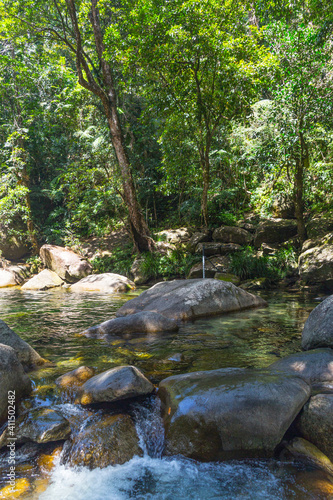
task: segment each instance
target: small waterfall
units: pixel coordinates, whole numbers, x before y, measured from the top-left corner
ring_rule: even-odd
[[[134,414],[137,433],[139,437],[140,445],[144,453],[144,455],[153,458],[161,458],[164,450],[164,430],[163,421],[161,415],[161,402],[159,398],[155,397],[151,397],[145,405],[138,405],[134,410]]]

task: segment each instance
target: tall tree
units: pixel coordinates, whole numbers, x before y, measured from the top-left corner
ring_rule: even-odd
[[[175,140],[173,146],[179,147],[179,127],[183,127],[187,136],[194,145],[201,173],[202,190],[201,207],[204,224],[208,225],[208,212],[207,205],[211,171],[210,159],[211,149],[217,130],[222,124],[226,127],[232,118],[242,113],[252,101],[258,80],[259,68],[268,63],[269,55],[259,40],[259,33],[250,21],[250,9],[244,3],[237,0],[228,1],[212,0],[197,1],[193,0],[168,2],[164,0],[143,1],[123,1],[124,14],[117,28],[113,25],[107,29],[106,46],[108,55],[111,59],[117,55],[129,64],[130,72],[135,66],[139,73],[144,71],[147,82],[145,86],[147,100],[164,115],[164,138],[167,128],[169,140],[172,136],[170,127],[174,129]],[[122,49],[115,55],[114,50],[116,42],[122,40]]]
[[[149,230],[139,206],[138,202],[130,164],[126,150],[118,109],[117,78],[116,80],[117,69],[111,60],[105,58],[104,33],[105,26],[112,23],[112,12],[107,1],[89,0],[84,0],[80,2],[73,0],[39,0],[33,3],[27,0],[20,0],[14,3],[3,0],[1,13],[11,22],[15,19],[21,25],[15,28],[20,29],[24,26],[32,36],[41,36],[51,38],[71,55],[74,59],[80,85],[98,97],[103,107],[110,132],[111,140],[117,159],[122,179],[123,189],[122,196],[128,210],[131,233],[139,251],[152,250],[153,242],[149,234]]]

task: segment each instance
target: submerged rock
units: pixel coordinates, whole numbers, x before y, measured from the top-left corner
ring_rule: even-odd
[[[296,437],[290,442],[285,445],[288,450],[295,458],[309,461],[314,465],[326,471],[333,476],[333,465],[327,456],[318,449],[315,445],[304,439],[299,437]]]
[[[92,273],[92,267],[87,260],[69,249],[53,245],[43,245],[40,250],[40,256],[44,265],[49,269],[55,272],[62,279],[71,283],[75,282]]]
[[[88,380],[95,375],[95,371],[92,367],[82,366],[78,368],[64,374],[56,379],[56,385],[62,388],[70,388],[82,385]]]
[[[291,373],[299,376],[316,390],[325,386],[333,388],[333,349],[316,349],[305,352],[296,353],[279,360],[269,366],[270,369],[280,371],[284,373]]]
[[[153,312],[139,312],[129,316],[112,319],[95,326],[89,328],[80,334],[90,337],[92,336],[119,335],[138,333],[153,333],[167,331],[178,331],[179,328],[177,322],[174,320]]]
[[[297,422],[297,426],[302,435],[309,441],[318,447],[322,452],[326,454],[329,459],[333,461],[333,394],[318,394],[311,397],[308,403],[304,407]]]
[[[51,288],[58,287],[64,284],[64,281],[54,272],[48,269],[45,269],[33,277],[20,288],[23,290],[46,290]]]
[[[0,320],[0,343],[7,345],[13,348],[17,355],[19,360],[23,366],[26,370],[40,366],[48,362],[40,356],[30,345],[19,337],[4,321]]]
[[[42,407],[29,410],[22,414],[15,422],[15,435],[16,443],[19,444],[29,442],[44,443],[65,440],[69,438],[71,431],[68,420],[63,417],[59,412],[51,408]],[[8,440],[12,439],[6,428],[0,439],[0,448],[7,445]]]
[[[313,349],[319,347],[333,347],[333,295],[331,295],[317,306],[310,314],[304,326],[302,334],[302,348],[305,350]]]
[[[139,445],[139,439],[136,432],[135,426],[130,416],[119,414],[117,415],[108,415],[89,425],[76,435],[72,439],[64,453],[63,462],[75,466],[86,466],[92,469],[98,467],[103,468],[110,465],[123,464],[128,461],[136,455],[142,456],[142,451]]]
[[[192,280],[177,280],[166,282],[158,283],[148,290],[144,291],[141,295],[129,301],[120,308],[116,314],[118,317],[136,313],[142,311],[150,311],[159,313],[167,317],[177,320],[189,320],[201,317],[214,315],[231,312],[243,309],[257,307],[265,307],[267,304],[264,300],[241,289],[230,283],[212,279],[194,279]]]
[[[140,370],[133,366],[121,366],[106,371],[91,378],[83,385],[79,394],[78,400],[81,404],[86,405],[103,402],[112,402],[149,394],[153,392],[154,388],[153,384],[144,376]]]
[[[0,344],[0,426],[8,417],[8,411],[9,397],[12,399],[15,408],[21,398],[30,394],[32,389],[31,382],[29,378],[24,371],[22,366],[14,349],[7,345]]]
[[[181,454],[194,459],[203,460],[218,460],[229,458],[256,456],[271,456],[287,430],[309,397],[310,391],[308,384],[298,377],[288,374],[279,374],[266,370],[235,369],[231,368],[199,372],[169,377],[161,382],[158,393],[165,405],[164,418],[166,429],[166,448],[168,455]]]
[[[112,273],[102,273],[104,274],[91,275],[70,286],[69,290],[75,292],[81,292],[90,291],[112,293],[123,293],[135,288],[135,284],[125,276],[120,275]]]

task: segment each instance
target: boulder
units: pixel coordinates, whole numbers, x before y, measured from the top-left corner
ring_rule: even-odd
[[[329,347],[333,348],[333,295],[331,295],[318,305],[310,314],[304,326],[302,334],[302,348],[305,350],[313,349],[319,347]]]
[[[123,293],[135,288],[135,284],[131,280],[124,276],[118,274],[110,273],[104,273],[102,274],[97,274],[91,275],[70,286],[68,290],[75,292],[83,292],[90,291],[94,292],[115,293]]]
[[[135,426],[129,415],[117,414],[119,415],[105,415],[97,421],[85,426],[81,432],[74,436],[65,449],[63,453],[62,462],[74,466],[85,466],[91,469],[98,467],[103,468],[110,465],[123,464],[128,461],[136,455],[142,456],[142,451],[139,445],[139,439],[136,432]]]
[[[204,248],[204,252],[206,256],[215,255],[228,255],[237,252],[241,251],[242,249],[241,245],[236,244],[232,243],[223,243],[212,242],[208,243],[199,243],[195,249],[195,253],[203,254],[203,246]]]
[[[28,442],[44,443],[65,440],[69,438],[71,431],[68,420],[64,418],[61,414],[52,408],[43,407],[29,410],[20,415],[20,416],[15,423],[15,433],[16,443],[20,444]],[[0,437],[0,448],[7,445],[11,438],[7,428]]]
[[[137,257],[134,261],[131,267],[131,274],[133,278],[134,283],[137,285],[141,285],[146,283],[152,276],[152,274],[150,275],[142,272],[141,270],[141,266],[143,262],[143,258]]]
[[[98,325],[89,328],[80,334],[89,337],[111,335],[121,335],[137,333],[153,333],[167,331],[178,331],[178,325],[176,321],[154,312],[140,312],[128,316],[115,318],[104,322]]]
[[[133,366],[120,366],[106,371],[91,378],[82,386],[79,395],[79,402],[84,405],[103,402],[112,402],[146,395],[152,393],[154,389],[153,384],[144,376],[140,370]]]
[[[6,259],[13,260],[18,260],[29,252],[27,237],[23,233],[24,229],[26,232],[26,226],[19,220],[15,225],[14,231],[11,231],[7,228],[4,225],[0,224],[0,255]],[[22,235],[19,234],[21,230]]]
[[[199,460],[218,460],[254,456],[272,456],[275,449],[309,397],[310,389],[307,383],[297,376],[286,374],[280,374],[267,370],[259,370],[229,368],[209,371],[191,373],[169,377],[161,382],[158,393],[164,404],[164,420],[166,428],[166,452],[171,455],[180,454]]]
[[[269,288],[271,285],[271,280],[266,277],[262,277],[264,278],[259,278],[251,280],[246,280],[241,283],[240,287],[244,290],[248,290],[252,291],[263,290]]]
[[[210,232],[208,231],[204,231],[206,232],[196,232],[193,234],[188,242],[187,247],[190,252],[194,253],[198,244],[204,242],[210,242],[211,240]]]
[[[287,219],[291,219],[295,218],[295,205],[293,200],[291,196],[284,193],[278,193],[274,198],[272,206],[272,213],[274,217],[278,218]]]
[[[235,311],[248,308],[259,307],[265,307],[267,304],[264,300],[241,289],[230,283],[212,279],[194,279],[192,280],[177,280],[159,283],[144,292],[139,296],[129,301],[125,304],[117,311],[116,316],[124,316],[142,311],[148,311],[157,312],[169,318],[180,320],[192,320],[200,317],[211,316]]]
[[[228,282],[232,283],[237,286],[239,285],[241,280],[240,279],[239,277],[233,274],[229,273],[223,273],[217,272],[216,274],[215,272],[214,278],[219,280]]]
[[[227,226],[222,226],[219,228],[214,230],[213,235],[213,240],[224,243],[230,243],[242,245],[242,246],[250,244],[253,238],[252,234],[244,229],[239,227]]]
[[[20,362],[26,370],[40,366],[47,362],[27,343],[18,336],[4,321],[0,320],[0,343],[12,347],[16,353]]]
[[[285,242],[297,234],[297,226],[296,221],[285,219],[275,218],[277,219],[272,219],[266,220],[260,223],[257,228],[254,239],[254,245],[256,248],[260,248],[263,242],[264,243],[272,244]]]
[[[38,274],[34,276],[21,287],[22,290],[47,290],[51,288],[62,286],[64,282],[56,273],[48,269],[45,269]]]
[[[308,403],[304,407],[297,421],[297,427],[301,433],[305,438],[316,446],[332,461],[333,459],[333,394],[318,394],[311,397]]]
[[[330,215],[317,215],[310,220],[306,225],[307,234],[309,239],[315,239],[320,238],[333,231],[333,217]]]
[[[13,403],[16,408],[21,398],[30,394],[32,390],[31,382],[29,378],[26,374],[20,362],[14,349],[7,345],[0,344],[0,425],[6,421],[8,417],[8,405],[9,397],[13,397]]]
[[[164,230],[157,233],[156,232],[156,236],[158,239],[162,239],[167,242],[173,244],[178,244],[186,242],[191,238],[192,232],[189,228],[188,228],[182,227],[184,228],[172,229]]]
[[[69,249],[53,245],[43,245],[40,250],[40,256],[43,263],[47,268],[55,272],[59,277],[68,282],[73,283],[92,273],[92,267],[86,259]]]
[[[270,365],[269,368],[284,373],[290,373],[300,377],[316,390],[318,387],[333,386],[333,349],[315,349],[305,352],[295,353],[277,361]]]
[[[328,238],[321,240],[318,245],[309,248],[300,254],[298,262],[299,272],[302,281],[306,284],[321,284],[332,290],[333,282],[333,233],[331,233]]]
[[[237,221],[235,225],[238,227],[242,228],[251,233],[255,233],[256,229],[256,224],[250,223],[251,222],[241,221]]]
[[[71,388],[80,386],[84,384],[88,380],[95,375],[95,371],[92,367],[82,366],[81,367],[66,373],[56,379],[56,386],[63,388]]]
[[[28,274],[27,269],[23,266],[9,266],[3,269],[0,269],[0,288],[15,286],[20,285],[23,283]]]
[[[198,279],[203,278],[203,266],[202,262],[200,262],[194,265],[193,265],[188,274],[187,279]],[[214,278],[215,274],[216,274],[217,270],[213,264],[208,260],[206,260],[205,265],[205,278]]]
[[[298,460],[306,460],[316,467],[324,470],[333,476],[333,465],[329,458],[324,454],[314,445],[308,441],[300,437],[296,437],[290,442],[285,445],[289,452]]]

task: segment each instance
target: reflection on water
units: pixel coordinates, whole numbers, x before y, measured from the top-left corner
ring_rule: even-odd
[[[279,358],[300,350],[300,342],[303,325],[310,312],[318,303],[313,296],[290,294],[279,291],[261,294],[269,303],[269,308],[244,311],[182,325],[178,333],[115,336],[109,341],[78,337],[79,333],[89,327],[113,317],[118,308],[134,295],[115,296],[91,293],[74,294],[64,290],[41,292],[23,292],[16,289],[0,291],[0,317],[43,356],[53,362],[54,366],[30,373],[36,385],[33,397],[24,400],[24,407],[60,404],[74,428],[79,428],[87,417],[84,410],[69,404],[71,400],[59,392],[53,383],[56,377],[83,364],[95,367],[99,372],[122,364],[132,364],[138,367],[155,383],[170,375],[192,371],[231,367],[265,367]],[[149,442],[149,436],[161,436],[161,426],[143,407],[137,410],[137,424],[145,443],[146,457],[136,457],[124,465],[93,470],[68,468],[58,464],[52,474],[52,483],[43,494],[48,478],[37,495],[36,483],[26,498],[48,500],[60,498],[69,500],[140,499],[180,500],[185,499],[288,499],[333,498],[333,485],[321,471],[307,470],[302,465],[281,463],[277,461],[250,461],[203,464],[179,457],[161,458],[161,441]],[[37,460],[31,465],[31,478],[40,476],[41,470]],[[0,458],[0,472],[4,475],[5,469]],[[45,450],[46,456],[51,456],[53,450]],[[25,478],[28,473],[23,468],[21,476]],[[328,488],[327,495],[321,492]]]
[[[276,360],[300,349],[300,341],[303,325],[309,313],[317,303],[312,297],[301,295],[293,295],[279,291],[262,295],[269,301],[269,308],[243,311],[209,319],[202,319],[183,325],[178,333],[165,333],[142,335],[115,336],[109,341],[83,338],[76,335],[89,327],[113,317],[116,310],[134,295],[114,296],[94,293],[74,294],[61,290],[42,292],[23,292],[19,290],[4,290],[0,295],[0,318],[7,322],[19,335],[30,343],[43,356],[57,364],[55,369],[43,370],[34,375],[35,380],[46,385],[56,376],[83,364],[94,366],[100,370],[123,364],[134,364],[145,372],[155,383],[172,374],[226,367],[265,367]]]

